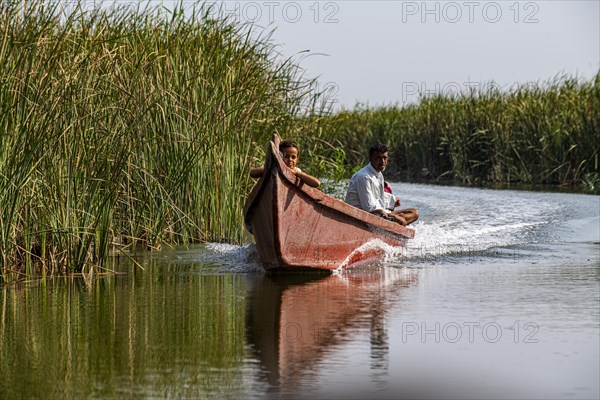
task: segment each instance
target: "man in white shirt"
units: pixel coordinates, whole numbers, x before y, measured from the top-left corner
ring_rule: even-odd
[[[388,150],[386,145],[378,144],[369,148],[369,163],[363,168],[353,175],[350,181],[345,200],[349,204],[366,211],[400,223],[402,225],[407,225],[417,220],[419,217],[418,211],[413,208],[398,210],[394,209],[400,205],[400,200],[392,194],[384,191],[384,180],[382,172],[386,168],[388,161]]]

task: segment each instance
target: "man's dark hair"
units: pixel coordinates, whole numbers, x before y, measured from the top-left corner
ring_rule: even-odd
[[[288,140],[280,142],[279,149],[281,151],[283,151],[283,149],[291,147],[295,148],[298,150],[299,150],[298,146],[295,142],[290,140]]]
[[[379,143],[370,147],[369,152],[369,157],[373,156],[376,153],[384,153],[388,152],[388,149],[386,145]]]

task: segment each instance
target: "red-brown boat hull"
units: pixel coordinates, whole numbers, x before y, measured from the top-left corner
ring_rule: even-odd
[[[414,237],[413,230],[358,209],[323,193],[302,183],[284,164],[278,151],[279,139],[276,135],[268,149],[264,175],[255,186],[246,203],[245,212],[246,226],[255,238],[258,254],[265,269],[304,267],[328,270],[348,267],[380,256],[385,253],[385,246],[404,247],[408,239]]]

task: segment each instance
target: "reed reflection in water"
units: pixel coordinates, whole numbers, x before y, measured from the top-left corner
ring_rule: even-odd
[[[3,289],[0,293],[1,318],[0,329],[0,398],[48,397],[52,398],[109,397],[194,397],[220,394],[242,386],[241,367],[244,355],[244,309],[243,304],[244,284],[241,276],[231,275],[206,276],[183,273],[180,268],[164,266],[157,268],[147,268],[146,272],[98,280],[88,287],[80,280],[64,280],[46,288]]]
[[[62,279],[47,286],[2,288],[0,293],[0,395],[2,399],[33,397],[64,398],[98,397],[137,398],[160,397],[195,398],[229,396],[259,397],[270,391],[293,394],[301,386],[309,384],[332,352],[341,349],[361,335],[371,338],[371,354],[367,354],[373,381],[387,374],[387,334],[384,322],[385,313],[394,302],[399,291],[416,280],[413,270],[374,267],[339,275],[309,275],[267,276],[262,273],[218,273],[218,266],[186,261],[186,253],[179,252],[179,259],[151,259],[144,262],[145,271],[135,271],[125,275],[99,278],[90,285],[78,279]]]

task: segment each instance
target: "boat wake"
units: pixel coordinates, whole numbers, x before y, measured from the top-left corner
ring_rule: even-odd
[[[598,212],[600,205],[598,197],[584,195],[504,190],[488,190],[459,187],[449,187],[414,184],[392,184],[394,192],[407,193],[407,201],[403,203],[403,207],[417,207],[420,211],[421,219],[411,226],[416,231],[415,238],[411,240],[401,254],[402,259],[421,260],[451,256],[494,255],[497,249],[527,250],[534,246],[570,242],[598,242],[600,235]]]
[[[458,255],[471,254],[494,248],[504,248],[527,243],[526,234],[540,228],[545,224],[541,222],[526,222],[509,224],[498,226],[459,226],[451,227],[420,221],[413,227],[416,232],[415,239],[409,242],[406,248],[401,254],[404,258],[413,259],[437,257],[448,255]]]

